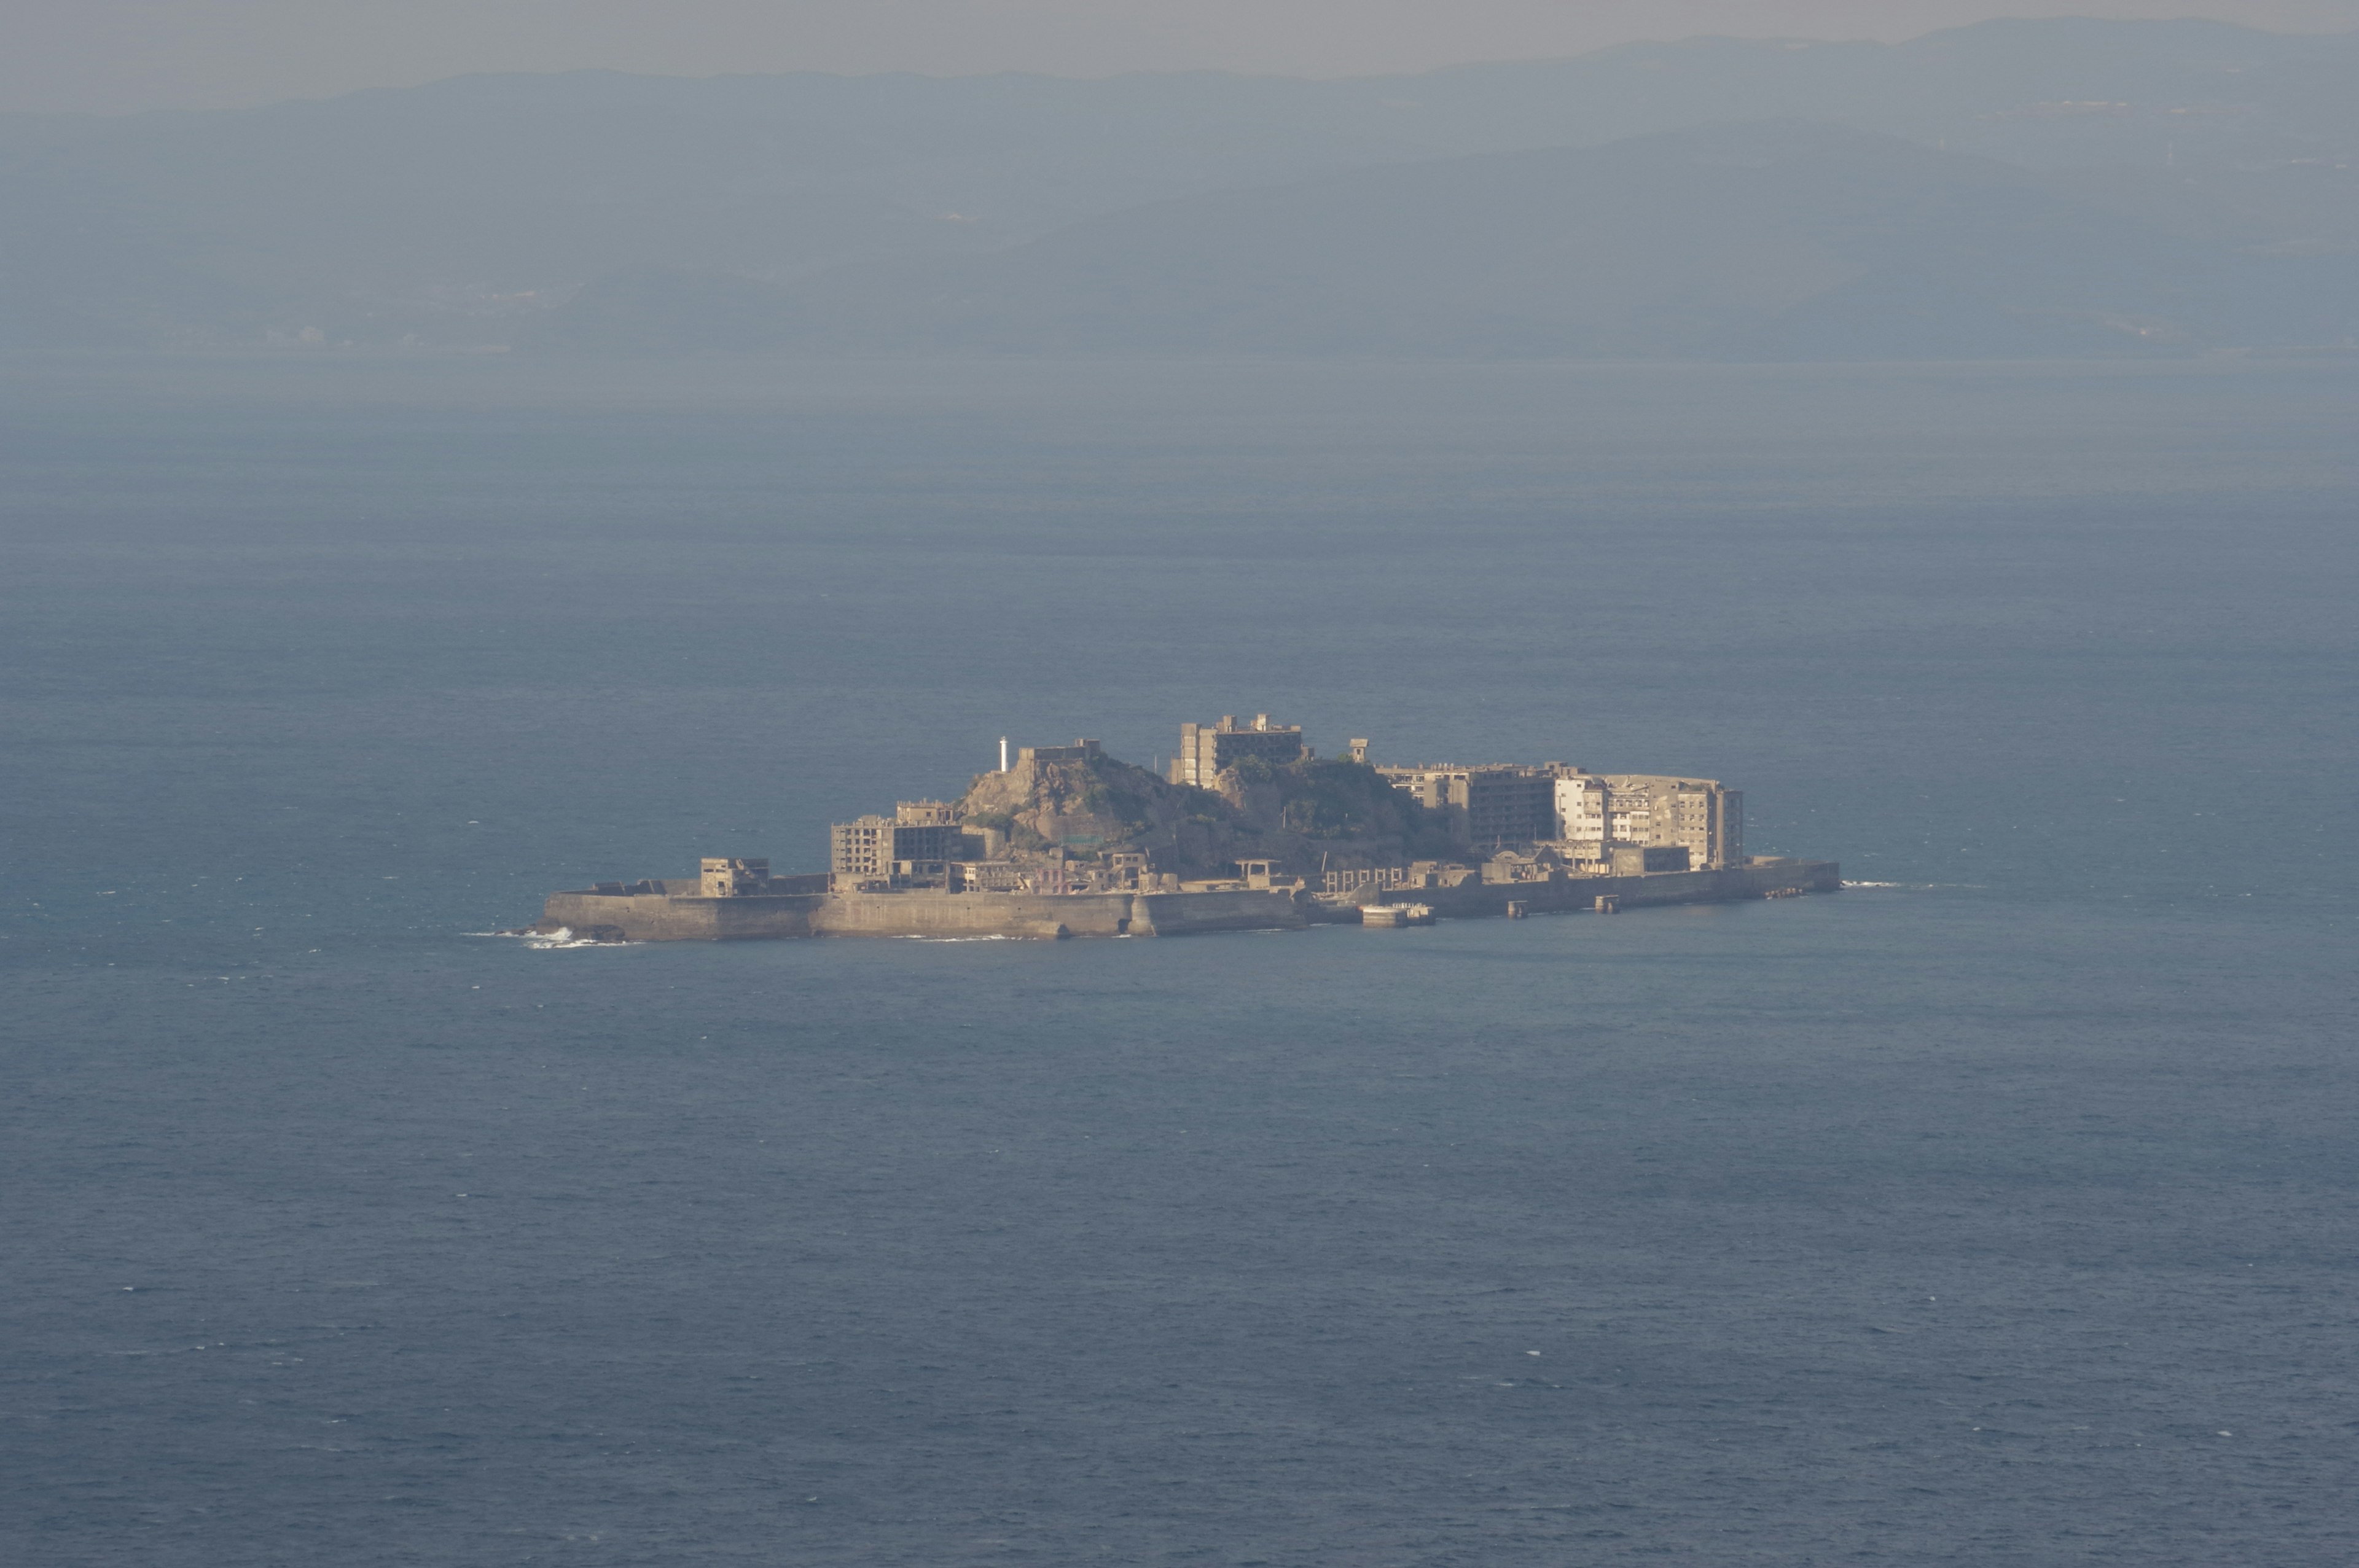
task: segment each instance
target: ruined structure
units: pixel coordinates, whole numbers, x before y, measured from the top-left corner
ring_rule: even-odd
[[[1527,845],[1551,844],[1575,865],[1603,867],[1619,848],[1682,849],[1694,869],[1723,870],[1744,862],[1743,794],[1713,780],[1662,775],[1598,774],[1558,762],[1539,764],[1379,766],[1378,773],[1442,819],[1465,847],[1495,852]]]
[[[1607,844],[1686,849],[1692,865],[1715,870],[1744,862],[1743,793],[1712,780],[1651,775],[1612,774],[1604,776]]]
[[[831,828],[831,871],[847,889],[869,885],[930,885],[946,878],[948,863],[963,857],[965,839],[953,806],[940,801],[898,802],[895,816],[867,816]]]
[[[1391,784],[1447,820],[1452,831],[1468,846],[1497,849],[1556,838],[1555,763],[1537,767],[1510,764],[1379,767],[1375,771]]]
[[[1714,781],[1667,775],[1597,774],[1561,762],[1375,767],[1366,740],[1353,739],[1344,758],[1321,759],[1303,743],[1300,727],[1274,725],[1264,713],[1250,724],[1182,725],[1182,753],[1163,774],[1108,756],[1096,740],[1001,752],[1002,767],[977,775],[958,801],[910,801],[832,827],[829,873],[774,878],[764,859],[707,858],[697,879],[608,882],[550,896],[538,928],[629,940],[833,935],[1144,935],[1362,922],[1363,911],[1416,904],[1431,915],[1520,914],[1776,896],[1839,887],[1834,864],[1745,855],[1741,794]]]
[[[700,896],[709,898],[739,897],[766,892],[770,880],[767,859],[720,858],[707,857],[701,862]]]
[[[1182,724],[1179,752],[1172,761],[1169,776],[1172,783],[1214,788],[1220,774],[1249,756],[1277,766],[1291,763],[1307,756],[1300,726],[1277,726],[1266,713],[1256,715],[1250,725],[1241,725],[1234,715],[1223,715],[1216,725]]]

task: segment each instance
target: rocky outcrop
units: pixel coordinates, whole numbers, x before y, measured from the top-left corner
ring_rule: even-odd
[[[1071,859],[1091,860],[1111,852],[1144,853],[1156,870],[1190,877],[1227,877],[1239,859],[1267,859],[1298,872],[1395,864],[1450,850],[1449,836],[1417,803],[1392,788],[1369,766],[1341,760],[1313,758],[1278,767],[1252,758],[1222,774],[1213,789],[1173,784],[1145,769],[1101,754],[1071,761],[1021,761],[1008,772],[978,774],[961,803],[962,820],[970,830],[998,829],[1017,860],[1051,856],[1060,849]]]

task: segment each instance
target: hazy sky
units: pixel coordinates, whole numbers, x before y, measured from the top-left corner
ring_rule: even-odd
[[[1562,56],[1635,38],[1674,38],[1706,33],[1895,39],[1995,16],[2206,16],[2288,31],[2359,29],[2357,0],[5,0],[0,21],[0,109],[125,110],[235,104],[418,82],[471,71],[607,68],[690,75],[811,70],[855,73],[902,70],[948,75],[1024,69],[1074,76],[1206,67],[1291,74],[1336,75],[1412,70],[1462,60]]]

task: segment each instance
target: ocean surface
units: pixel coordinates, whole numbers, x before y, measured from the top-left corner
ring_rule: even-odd
[[[0,1561],[35,1568],[581,1564],[2349,1564],[2359,1549],[2359,1063],[2354,1060],[2359,367],[2347,362],[1832,368],[631,363],[289,358],[0,362]],[[1514,759],[1720,776],[1746,789],[1752,849],[1839,859],[1856,885],[1837,896],[1624,914],[1173,940],[547,947],[507,936],[555,887],[687,871],[708,852],[821,868],[828,821],[962,787],[1007,737],[1158,759],[1186,719],[1261,711],[1393,761]]]

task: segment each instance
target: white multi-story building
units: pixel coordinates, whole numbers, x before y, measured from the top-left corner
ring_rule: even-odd
[[[1664,775],[1597,775],[1568,769],[1555,779],[1556,835],[1576,860],[1603,860],[1610,847],[1686,848],[1693,868],[1716,870],[1744,863],[1743,795],[1715,781]]]
[[[1603,847],[1608,840],[1608,789],[1604,778],[1573,769],[1554,779],[1556,838],[1575,848],[1578,859],[1602,859]]]

